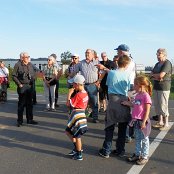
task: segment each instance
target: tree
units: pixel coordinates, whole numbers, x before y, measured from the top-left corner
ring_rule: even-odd
[[[61,63],[64,64],[70,64],[71,60],[71,55],[73,54],[69,51],[67,51],[62,53],[61,53],[60,57],[61,59]]]

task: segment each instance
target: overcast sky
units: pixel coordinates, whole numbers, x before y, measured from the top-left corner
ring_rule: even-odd
[[[52,53],[56,53],[59,57],[62,52],[69,50],[70,52],[79,54],[81,59],[84,59],[84,53],[87,48],[91,48],[97,51],[100,56],[101,52],[106,51],[111,60],[116,53],[115,48],[121,44],[127,44],[130,48],[130,52],[136,63],[152,66],[156,63],[156,50],[161,47],[167,49],[168,53],[168,57],[173,63],[174,55],[174,0],[89,0],[5,0],[1,0],[0,11],[0,58],[18,58],[20,52],[27,51],[31,57],[37,58],[40,57],[46,57]]]

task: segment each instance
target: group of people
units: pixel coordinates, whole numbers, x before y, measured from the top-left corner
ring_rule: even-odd
[[[112,61],[108,59],[106,52],[102,52],[101,55],[102,61],[100,62],[94,50],[88,48],[85,53],[85,59],[79,61],[79,55],[75,54],[72,55],[72,61],[66,73],[67,79],[67,86],[69,89],[66,105],[70,110],[66,133],[73,143],[74,147],[72,151],[68,154],[75,160],[83,160],[82,151],[83,151],[81,137],[88,130],[87,123],[87,119],[85,115],[85,110],[90,106],[92,110],[91,115],[93,123],[98,123],[99,107],[99,101],[106,112],[105,121],[105,137],[102,147],[99,151],[99,155],[108,159],[111,153],[121,157],[125,156],[125,143],[128,130],[133,127],[135,136],[135,152],[132,156],[128,158],[128,161],[141,165],[147,163],[149,152],[149,136],[151,129],[151,123],[149,118],[150,108],[152,104],[151,95],[152,97],[152,86],[151,82],[153,79],[154,86],[153,91],[155,111],[158,116],[158,122],[152,126],[161,130],[167,130],[169,126],[168,119],[169,115],[168,108],[168,103],[171,84],[172,64],[167,58],[167,53],[165,49],[158,49],[157,54],[158,62],[153,69],[150,75],[151,80],[143,75],[136,75],[136,69],[135,64],[129,52],[129,48],[126,44],[121,44],[114,50],[117,50],[117,54]],[[17,86],[17,91],[19,96],[18,107],[18,113],[17,126],[21,126],[23,122],[23,115],[24,107],[26,107],[26,116],[28,124],[39,124],[33,118],[33,112],[32,97],[33,85],[35,78],[35,73],[32,65],[29,59],[29,54],[25,52],[20,54],[20,59],[16,64],[12,73],[12,77]],[[43,70],[43,83],[45,94],[46,106],[46,110],[50,110],[54,111],[57,103],[57,98],[55,96],[56,86],[62,73],[61,68],[56,63],[56,55],[53,54],[48,57],[48,63]],[[112,151],[112,142],[115,126],[118,126],[118,136],[116,142],[116,149]]]
[[[149,137],[151,130],[151,124],[149,116],[152,103],[151,97],[152,95],[152,84],[150,78],[153,80],[154,86],[154,98],[155,112],[159,115],[158,122],[153,127],[161,128],[159,130],[167,130],[169,127],[168,119],[169,115],[168,108],[168,103],[171,84],[172,66],[171,62],[167,59],[167,54],[166,50],[161,48],[157,50],[157,56],[158,62],[153,69],[149,79],[146,75],[136,75],[135,70],[135,65],[129,53],[129,47],[123,43],[116,48],[118,54],[113,58],[116,66],[112,66],[112,63],[107,59],[103,59],[106,57],[106,53],[102,53],[103,62],[99,62],[95,57],[95,52],[91,49],[87,49],[85,53],[86,57],[87,58],[78,63],[73,63],[73,70],[70,74],[73,78],[68,81],[71,85],[67,99],[67,106],[71,106],[73,108],[69,118],[68,125],[66,131],[74,145],[73,150],[68,154],[77,160],[83,160],[82,153],[82,146],[81,137],[87,130],[87,124],[86,119],[84,116],[86,107],[87,107],[86,95],[80,95],[80,92],[84,94],[88,93],[89,100],[88,104],[90,104],[92,108],[92,116],[94,124],[98,122],[98,101],[97,99],[98,87],[103,85],[100,82],[105,81],[104,86],[102,90],[107,92],[103,99],[108,100],[108,103],[106,111],[105,126],[105,138],[102,147],[99,151],[99,155],[105,158],[109,158],[110,154],[111,153],[117,156],[121,157],[125,156],[125,143],[127,131],[130,128],[134,127],[135,141],[135,151],[132,156],[127,159],[130,162],[134,162],[139,165],[143,165],[148,162],[149,150]],[[111,151],[114,129],[116,125],[118,128],[118,136],[116,142],[116,149]],[[74,89],[76,92],[72,99],[71,96],[74,92]],[[83,128],[84,125],[85,131]]]

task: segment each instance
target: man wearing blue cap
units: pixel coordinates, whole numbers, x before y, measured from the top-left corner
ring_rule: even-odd
[[[122,44],[120,45],[115,49],[113,50],[117,50],[117,53],[119,57],[124,56],[122,55],[126,55],[130,57],[131,61],[126,71],[129,73],[130,73],[131,79],[131,90],[133,90],[133,86],[135,77],[136,75],[135,71],[136,67],[134,62],[132,58],[130,53],[129,52],[130,49],[129,48],[126,44]]]
[[[131,101],[132,99],[133,101],[134,95],[135,95],[133,91],[134,90],[133,83],[134,85],[134,81],[136,74],[135,69],[136,71],[136,66],[129,52],[130,49],[129,48],[126,44],[122,44],[118,46],[119,47],[113,50],[117,50],[117,53],[120,58],[121,56],[125,55],[129,56],[130,60],[131,60],[129,65],[126,70],[128,74],[129,72],[130,76],[130,89],[128,93],[128,95]],[[132,141],[132,136],[133,138],[134,131],[133,127],[128,127],[127,132],[126,138],[126,142],[128,143]]]

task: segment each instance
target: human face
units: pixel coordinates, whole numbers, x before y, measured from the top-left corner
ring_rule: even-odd
[[[156,51],[158,52],[156,53],[158,61],[161,62],[165,60],[166,59],[164,53],[160,51]]]
[[[70,58],[72,59],[72,62],[76,63],[74,64],[78,63],[79,59],[80,58],[73,56],[75,57]]]
[[[86,59],[86,60],[90,61],[94,58],[94,54],[92,50],[88,49],[87,49],[85,53]]]
[[[47,62],[48,60],[48,65],[52,65],[53,64],[53,60],[51,58],[48,58]]]
[[[102,54],[101,56],[103,61],[107,61],[108,59],[108,58],[106,54]]]
[[[77,92],[79,89],[79,84],[75,83],[73,83],[73,87]]]
[[[124,55],[123,54],[122,50],[118,49],[117,51],[117,55],[120,57]]]
[[[24,54],[22,57],[23,62],[26,64],[28,64],[30,60],[30,56],[28,54]]]

